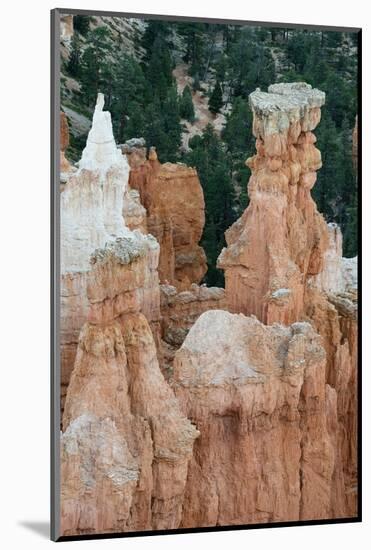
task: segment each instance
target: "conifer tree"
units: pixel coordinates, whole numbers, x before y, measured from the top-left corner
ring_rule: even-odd
[[[156,146],[158,156],[160,161],[166,161],[165,155],[167,154],[167,137],[164,129],[164,125],[161,113],[161,105],[159,99],[155,98],[153,102],[148,105],[145,111],[145,119],[144,138],[145,138],[147,147]]]
[[[214,114],[218,113],[223,105],[223,94],[221,86],[219,81],[217,81],[214,88],[209,100],[209,110]]]
[[[81,71],[82,93],[85,103],[89,106],[94,106],[98,91],[102,91],[109,96],[110,92],[110,88],[113,80],[112,67],[112,63],[110,56],[112,49],[112,44],[109,38],[110,32],[106,27],[98,27],[88,32],[87,43],[90,45],[85,49],[81,59]]]
[[[125,127],[126,119],[131,120],[133,115],[132,111],[133,105],[135,110],[134,118],[137,118],[137,111],[142,104],[142,111],[144,111],[144,97],[146,86],[145,78],[141,67],[137,61],[132,57],[128,55],[123,55],[119,60],[115,67],[113,86],[113,99],[111,103],[111,111],[114,131],[119,142],[123,141],[123,136],[127,134]],[[141,129],[138,128],[138,132],[133,137],[140,137]]]
[[[195,117],[195,113],[193,103],[191,91],[188,85],[186,85],[183,91],[180,103],[180,113],[181,117],[193,123]]]
[[[73,17],[73,26],[74,30],[79,32],[81,35],[86,36],[89,30],[90,26],[90,16],[84,15],[76,15],[74,16]]]
[[[81,76],[81,42],[79,36],[75,33],[72,39],[71,47],[71,51],[69,57],[66,68],[69,75],[75,78]]]
[[[168,89],[167,96],[163,104],[162,113],[164,124],[164,129],[166,136],[165,144],[163,144],[165,159],[170,162],[176,162],[181,142],[181,131],[179,107],[178,97],[176,87],[174,86]]]
[[[124,117],[122,126],[121,137],[120,141],[124,141],[128,140],[132,138],[137,138],[145,136],[146,123],[143,108],[138,102],[132,101],[128,106],[128,115]]]
[[[167,43],[161,35],[158,35],[154,41],[150,58],[148,65],[146,68],[145,73],[149,85],[147,90],[148,92],[148,98],[150,101],[155,93],[162,101],[166,97],[168,89],[173,84],[173,78],[172,74],[173,64]]]
[[[190,140],[189,144],[191,151],[184,157],[187,164],[196,167],[204,193],[205,203],[205,226],[201,244],[204,248],[208,259],[208,271],[204,280],[210,285],[223,286],[224,278],[223,272],[216,267],[216,261],[225,243],[224,232],[233,222],[236,216],[233,208],[234,194],[230,176],[230,162],[222,142],[215,132],[210,124],[205,129],[202,136],[196,136]]]

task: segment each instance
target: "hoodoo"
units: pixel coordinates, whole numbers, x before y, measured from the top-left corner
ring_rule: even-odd
[[[59,312],[55,380],[61,410],[53,415],[60,428],[55,464],[55,538],[118,536],[147,532],[228,529],[246,526],[359,520],[358,385],[358,297],[357,293],[358,143],[357,92],[359,69],[359,39],[357,29],[297,30],[283,26],[226,24],[204,25],[190,18],[185,26],[174,20],[81,13],[70,15],[56,11],[54,36],[60,38],[55,104],[60,106],[58,150],[60,194],[56,196],[58,249],[59,298],[54,311]],[[311,82],[289,82],[292,74],[302,74]]]
[[[63,432],[61,438],[61,528],[64,535],[151,529],[168,529],[179,527],[188,465],[197,431],[181,412],[173,392],[164,379],[158,364],[156,338],[159,334],[160,289],[157,270],[160,246],[154,237],[128,228],[122,215],[125,210],[123,203],[128,190],[129,167],[126,158],[116,146],[113,136],[110,114],[103,111],[103,97],[99,94],[93,122],[77,173],[69,179],[61,196],[62,244],[61,254],[62,278],[62,381],[67,391],[63,416]]]
[[[324,93],[304,83],[271,85],[266,93],[256,89],[250,96],[257,153],[247,161],[252,173],[248,185],[250,205],[226,234],[227,246],[219,256],[219,267],[225,270],[226,289],[198,286],[206,270],[205,254],[199,244],[204,224],[204,199],[196,171],[181,164],[160,164],[153,148],[148,153],[141,138],[116,147],[109,113],[103,110],[103,96],[99,95],[89,136],[77,172],[68,176],[61,198],[62,396],[66,393],[61,440],[61,526],[64,535],[160,529],[168,529],[351,517],[357,513],[357,361],[357,259],[342,257],[342,234],[337,224],[325,222],[310,194],[322,161],[313,131],[320,121],[320,109],[325,100]]]
[[[303,83],[271,85],[267,92],[255,91],[249,96],[254,118],[257,154],[247,161],[252,171],[248,189],[251,202],[243,215],[226,233],[227,247],[219,256],[219,265],[226,272],[226,311],[207,311],[195,323],[174,358],[174,389],[186,414],[202,433],[195,445],[188,476],[182,526],[204,526],[354,516],[357,511],[356,423],[357,419],[357,328],[356,259],[342,259],[342,235],[337,224],[326,224],[310,194],[322,161],[312,131],[320,120],[320,108],[324,101],[324,94]]]
[[[156,237],[160,246],[159,275],[161,283],[174,285],[180,290],[185,290],[193,283],[200,283],[207,270],[205,251],[199,244],[205,224],[205,206],[202,188],[196,170],[183,164],[159,163],[155,149],[151,148],[147,157],[143,142],[132,146],[124,146],[123,150],[127,155],[131,169],[129,181],[130,187],[139,191],[141,202],[147,211],[147,223],[148,231]]]
[[[61,438],[61,526],[64,535],[152,529],[174,529],[180,525],[188,465],[192,453],[193,442],[199,433],[182,413],[173,392],[165,381],[158,365],[155,342],[146,316],[142,312],[143,293],[148,305],[151,297],[145,292],[146,280],[151,276],[150,271],[157,266],[159,249],[155,238],[141,235],[138,231],[130,237],[118,238],[93,254],[91,259],[93,267],[88,276],[87,292],[89,303],[89,316],[80,333],[76,359],[67,394],[63,419],[63,432]]]
[[[102,249],[117,238],[124,238],[129,242],[138,237],[127,227],[122,211],[138,212],[130,208],[133,204],[128,183],[130,169],[126,158],[117,147],[114,140],[110,113],[103,110],[104,98],[102,94],[98,94],[92,125],[77,171],[68,178],[61,196],[61,370],[61,383],[62,409],[67,388],[75,359],[80,330],[87,319],[89,308],[87,293],[88,277],[91,270],[91,254],[97,249]],[[160,295],[158,283],[157,264],[152,263],[143,285],[141,302],[142,306],[141,312],[145,313],[158,340],[160,312]],[[132,215],[130,221],[136,218]]]
[[[222,251],[218,261],[219,267],[225,270],[226,292],[230,312],[252,314],[265,323],[282,322],[286,324],[299,320],[303,314],[305,287],[308,278],[320,272],[323,264],[323,254],[328,244],[326,223],[318,212],[310,192],[316,180],[316,172],[321,166],[321,154],[315,146],[316,138],[312,132],[320,120],[320,107],[324,104],[325,94],[304,83],[270,85],[268,93],[257,90],[248,96],[253,113],[253,131],[256,138],[257,154],[246,161],[252,172],[248,186],[250,204],[242,216],[226,233],[227,248]]]

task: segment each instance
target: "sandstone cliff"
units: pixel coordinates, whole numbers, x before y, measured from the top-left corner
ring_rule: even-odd
[[[337,224],[326,224],[309,194],[322,161],[312,131],[318,123],[325,94],[302,83],[270,86],[268,94],[257,90],[250,96],[258,154],[247,161],[252,171],[249,183],[250,204],[242,216],[227,232],[227,245],[218,261],[226,273],[226,290],[198,285],[206,269],[204,253],[199,246],[204,220],[203,193],[195,171],[180,164],[160,164],[153,148],[147,156],[142,140],[132,140],[119,150],[114,142],[109,114],[103,111],[103,97],[99,97],[89,138],[76,174],[69,176],[61,197],[61,235],[62,297],[61,340],[63,393],[68,386],[61,439],[62,485],[61,519],[63,534],[166,529],[356,516],[357,504],[357,258],[342,258],[342,236]]]
[[[130,237],[118,238],[93,254],[91,260],[94,268],[88,274],[89,321],[81,329],[76,360],[66,399],[61,440],[61,527],[63,535],[124,531],[177,528],[180,523],[188,463],[192,453],[192,443],[199,433],[182,414],[172,391],[166,383],[158,366],[155,343],[148,321],[141,311],[148,270],[158,262],[158,245],[154,238],[135,231]]]
[[[357,259],[342,258],[342,238],[340,230],[334,223],[327,226],[311,198],[310,191],[316,180],[315,172],[321,165],[320,152],[314,147],[315,137],[312,132],[320,119],[320,107],[324,102],[324,94],[302,83],[269,86],[268,94],[258,90],[250,95],[250,102],[253,112],[257,154],[247,161],[252,171],[249,187],[250,204],[242,216],[227,232],[226,238],[228,246],[219,257],[219,264],[226,272],[226,295],[229,311],[253,314],[268,325],[278,321],[286,325],[296,321],[308,321],[320,333],[326,354],[325,382],[331,389],[334,430],[331,437],[336,454],[334,478],[341,480],[332,491],[332,511],[329,515],[356,515],[357,445],[357,304],[356,280]]]
[[[117,147],[113,136],[110,112],[103,111],[104,97],[99,93],[92,124],[77,172],[68,175],[61,198],[61,366],[61,386],[62,408],[75,357],[80,329],[87,318],[89,306],[87,295],[88,276],[91,269],[90,258],[95,249],[103,247],[117,238],[130,238],[132,233],[123,216],[123,212],[127,214],[129,224],[133,228],[145,229],[145,212],[136,195],[128,186],[129,168],[126,158]],[[157,270],[157,265],[152,265],[146,272],[146,277],[141,293],[141,310],[148,318],[157,343],[159,341],[160,299]],[[65,126],[62,126],[62,135],[69,136]],[[63,144],[67,144],[68,138],[64,137]]]
[[[327,246],[327,234],[326,225],[310,195],[310,191],[316,180],[316,172],[321,166],[321,154],[314,144],[316,139],[312,131],[320,120],[320,108],[325,99],[324,93],[313,89],[305,83],[271,85],[267,94],[258,90],[250,94],[249,100],[253,113],[253,131],[256,138],[257,154],[247,161],[252,173],[248,187],[250,203],[243,215],[226,233],[228,247],[222,251],[218,261],[219,267],[225,270],[226,294],[230,311],[255,315],[265,323],[281,322],[288,324],[300,319],[304,306],[305,285],[308,277],[315,275],[322,270],[323,253]]]
[[[205,221],[203,191],[195,170],[184,165],[167,163],[161,165],[153,148],[149,151],[148,160],[143,145],[138,147],[124,147],[123,151],[127,154],[131,169],[129,181],[130,187],[139,191],[141,203],[147,211],[147,223],[148,231],[155,236],[160,245],[159,276],[162,283],[173,285],[182,290],[188,288],[191,283],[200,283],[207,270],[205,253],[199,245]]]
[[[344,514],[344,507],[333,496],[341,482],[336,470],[336,447],[334,440],[337,428],[336,413],[336,392],[325,383],[326,357],[320,338],[308,323],[297,323],[288,328],[281,325],[265,326],[255,318],[218,311],[210,311],[202,315],[191,329],[174,362],[174,388],[186,414],[199,428],[201,435],[196,442],[188,476],[182,523],[183,527],[245,524],[264,522],[328,518]]]

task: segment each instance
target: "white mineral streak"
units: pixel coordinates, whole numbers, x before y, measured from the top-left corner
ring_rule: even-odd
[[[358,256],[351,258],[342,258],[342,273],[344,281],[345,286],[345,290],[356,290],[358,287],[358,276],[357,272],[358,262]]]
[[[104,247],[107,242],[123,236],[134,237],[126,226],[122,215],[124,194],[127,188],[130,169],[126,158],[116,146],[112,129],[111,116],[109,112],[103,111],[104,99],[103,94],[98,94],[92,125],[82,157],[79,163],[79,169],[68,181],[65,189],[61,196],[61,273],[72,272],[82,272],[90,270],[90,256],[95,249]]]
[[[335,223],[328,223],[328,247],[324,255],[323,270],[317,276],[313,278],[312,283],[318,288],[324,292],[333,294],[342,293],[357,288],[357,257],[351,258],[342,257],[343,247],[343,239],[340,227]]]

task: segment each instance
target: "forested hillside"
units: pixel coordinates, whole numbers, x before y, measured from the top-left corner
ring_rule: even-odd
[[[206,221],[202,243],[209,261],[206,282],[210,285],[223,285],[223,273],[216,268],[216,259],[225,243],[224,232],[246,207],[249,171],[244,162],[254,153],[255,144],[252,132],[252,117],[248,102],[248,95],[258,87],[265,90],[270,83],[304,81],[326,92],[326,104],[322,111],[322,120],[316,131],[323,162],[313,194],[319,209],[329,221],[337,221],[343,229],[345,256],[357,255],[357,191],[356,178],[352,165],[352,132],[357,111],[357,35],[350,33],[326,32],[202,23],[127,20],[75,16],[73,36],[63,44],[61,100],[72,129],[69,157],[77,161],[84,145],[88,128],[84,121],[91,116],[98,91],[105,93],[107,109],[111,111],[116,141],[120,143],[134,137],[144,137],[148,146],[156,146],[160,162],[183,162],[197,168],[204,193],[206,205]]]

